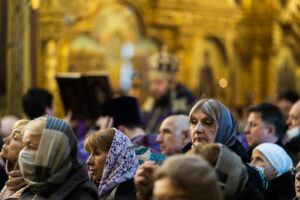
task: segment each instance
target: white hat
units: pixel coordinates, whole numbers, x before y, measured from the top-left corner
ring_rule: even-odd
[[[277,172],[277,176],[279,176],[284,173],[288,171],[293,167],[293,163],[291,158],[290,157],[283,148],[276,144],[270,143],[264,143],[259,145],[253,150],[257,150],[263,154],[270,163],[275,169]]]

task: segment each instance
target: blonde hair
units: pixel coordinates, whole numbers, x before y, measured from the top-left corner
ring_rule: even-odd
[[[28,130],[33,135],[40,135],[42,134],[46,124],[47,120],[47,119],[44,115],[43,117],[39,117],[32,120],[24,127],[22,135],[24,135],[24,132]]]
[[[109,151],[115,135],[115,129],[111,129],[104,129],[88,135],[86,138],[84,146],[87,152],[91,152],[96,150],[98,149],[102,151],[103,152],[109,152]]]
[[[16,129],[20,129],[20,128],[22,129],[17,131],[21,134],[21,135],[23,139],[24,133],[23,131],[25,127],[30,121],[31,120],[22,119],[17,121],[16,121],[13,126],[12,131],[11,135],[12,134],[18,130]]]
[[[220,124],[221,116],[221,107],[218,101],[214,99],[203,98],[194,104],[189,114],[189,124],[191,121],[191,117],[193,113],[199,110],[206,114],[209,117],[214,120],[214,123],[216,123]]]

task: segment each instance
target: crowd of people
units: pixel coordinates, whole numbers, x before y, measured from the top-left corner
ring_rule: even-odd
[[[36,88],[30,89],[23,99],[24,112],[30,119],[16,119],[9,116],[8,120],[1,120],[1,135],[6,130],[0,155],[1,159],[0,166],[1,179],[3,183],[0,195],[0,200],[15,199],[57,199],[146,200],[300,200],[300,100],[281,97],[279,101],[285,101],[279,106],[265,101],[249,108],[247,121],[242,132],[237,134],[238,124],[230,109],[214,98],[196,98],[182,85],[176,83],[174,78],[178,65],[175,58],[166,53],[160,53],[153,56],[150,62],[149,88],[151,95],[141,110],[136,98],[127,96],[116,97],[107,101],[103,113],[91,128],[79,128],[80,124],[70,120],[70,118],[61,119],[54,117],[52,95],[45,90]]]

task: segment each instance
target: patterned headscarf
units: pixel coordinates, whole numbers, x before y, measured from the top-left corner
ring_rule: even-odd
[[[230,111],[225,107],[222,103],[218,102],[221,108],[221,117],[219,121],[218,133],[215,139],[215,143],[221,143],[229,147],[234,145],[236,141],[236,137],[237,123]]]
[[[134,147],[129,138],[122,134],[119,130],[115,129],[115,135],[108,154],[106,160],[101,180],[98,189],[99,198],[103,198],[109,195],[110,192],[121,183],[133,178],[135,173],[139,166],[139,163],[135,153]]]
[[[19,155],[19,160],[20,168],[25,180],[27,181],[29,186],[34,190],[34,192],[40,195],[45,195],[56,189],[66,181],[69,174],[74,170],[78,169],[79,165],[77,157],[77,142],[76,137],[70,126],[62,120],[52,117],[47,116],[47,119],[45,127],[43,131],[38,149],[35,153],[22,150]]]

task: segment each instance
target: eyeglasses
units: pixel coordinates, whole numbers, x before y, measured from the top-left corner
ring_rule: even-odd
[[[295,176],[299,174],[300,172],[300,168],[296,168],[294,166],[291,170],[292,175],[296,175]]]

